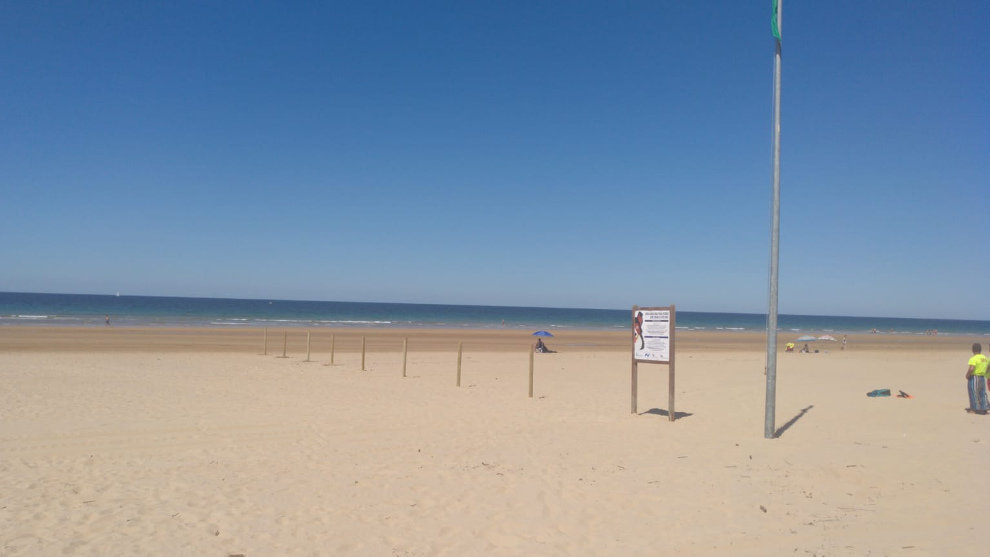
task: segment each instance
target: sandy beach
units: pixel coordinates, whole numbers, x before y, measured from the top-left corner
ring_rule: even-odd
[[[522,556],[625,555],[985,555],[984,527],[990,489],[990,417],[966,414],[965,364],[973,341],[987,346],[987,337],[851,334],[847,350],[820,342],[818,354],[780,353],[778,361],[776,440],[763,439],[765,336],[751,333],[678,332],[676,351],[676,422],[667,420],[667,367],[641,364],[637,414],[630,413],[629,332],[561,332],[548,342],[558,353],[534,355],[534,398],[528,397],[529,334],[516,331],[314,329],[307,363],[305,330],[269,330],[267,352],[259,329],[157,329],[8,327],[0,336],[0,555],[189,555]],[[914,398],[868,398],[864,393],[880,387],[910,393]],[[456,384],[458,342],[463,344],[460,388]],[[403,378],[403,339],[410,346]],[[361,370],[362,336],[367,350]]]

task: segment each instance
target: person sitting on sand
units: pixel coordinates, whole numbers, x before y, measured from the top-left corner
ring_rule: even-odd
[[[538,338],[536,343],[535,350],[538,353],[552,353],[553,351],[548,348],[543,342],[542,339]]]
[[[800,351],[802,353],[810,353],[810,349],[808,344],[806,343],[802,348]]]
[[[987,396],[987,385],[986,376],[989,360],[986,356],[981,353],[981,343],[973,343],[972,348],[973,356],[969,359],[967,372],[965,376],[968,384],[969,406],[966,410],[969,413],[973,413],[986,415],[990,407]]]
[[[785,346],[785,352],[793,352],[795,347],[795,343],[787,343]]]

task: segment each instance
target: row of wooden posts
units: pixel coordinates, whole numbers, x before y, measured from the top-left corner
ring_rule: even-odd
[[[532,399],[534,388],[534,361],[535,345],[529,345],[529,375],[528,396]],[[456,386],[461,387],[461,374],[463,347],[463,342],[458,341]],[[403,342],[402,377],[407,377],[407,367],[408,337],[404,337]],[[361,370],[365,372],[366,352],[366,337],[362,335],[361,358]],[[330,365],[334,365],[335,341],[335,334],[330,335]],[[311,331],[307,331],[307,353],[305,362],[311,362],[311,344],[312,336]],[[287,330],[283,329],[283,347],[282,354],[277,358],[287,358]],[[264,355],[268,355],[269,337],[269,329],[264,328]]]

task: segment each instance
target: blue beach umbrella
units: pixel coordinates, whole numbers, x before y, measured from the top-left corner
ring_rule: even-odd
[[[796,342],[807,342],[820,340],[816,338],[816,337],[808,335],[797,337]]]
[[[549,337],[553,337],[553,334],[547,331],[541,331],[533,332],[533,336]]]

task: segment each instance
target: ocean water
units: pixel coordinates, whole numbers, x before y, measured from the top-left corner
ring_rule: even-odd
[[[307,327],[473,328],[548,329],[621,330],[630,327],[631,309],[593,309],[313,301],[59,294],[0,292],[0,326],[104,326],[105,315],[109,315],[113,325],[152,327]],[[941,334],[968,335],[990,335],[990,321],[796,315],[780,315],[777,320],[781,332],[862,333],[876,329],[881,333],[920,334],[935,328]],[[758,314],[677,311],[676,322],[677,330],[763,331],[766,327],[766,315]]]

